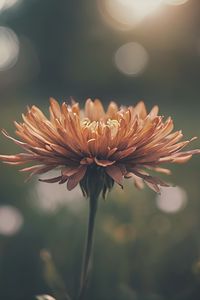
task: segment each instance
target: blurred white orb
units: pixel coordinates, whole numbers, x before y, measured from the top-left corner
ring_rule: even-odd
[[[181,188],[177,186],[178,187],[162,187],[161,190],[161,194],[159,195],[157,195],[156,200],[158,208],[162,211],[168,213],[175,213],[179,211],[185,207],[187,203],[187,195],[184,189]]]
[[[51,184],[37,181],[31,193],[32,198],[34,198],[34,204],[42,211],[51,214],[55,213],[62,207],[68,207],[68,209],[74,213],[79,213],[79,212],[83,207],[85,203],[82,193],[79,187],[78,186],[74,189],[72,191],[68,191],[65,183],[60,185],[57,183],[53,183]],[[48,177],[49,178],[59,176],[53,170]]]
[[[99,0],[99,4],[100,10],[105,20],[115,26],[115,25],[119,27],[121,26],[121,29],[129,29],[133,27],[145,17],[153,12],[161,6],[162,2],[162,0]]]
[[[0,9],[1,11],[4,6],[5,2],[5,1],[6,0],[0,0]]]
[[[120,71],[126,75],[132,76],[136,76],[142,73],[145,69],[147,65],[149,60],[149,56],[148,53],[144,47],[140,44],[136,42],[132,42],[125,44],[118,49],[115,54],[114,59],[116,65],[119,71]]]
[[[3,71],[9,69],[15,65],[18,59],[19,53],[19,41],[16,35],[10,28],[4,27],[0,27],[0,71]]]
[[[23,224],[23,218],[19,210],[16,208],[12,206],[8,205],[1,205],[0,208],[0,234],[9,236],[13,235],[18,232]]]
[[[0,10],[3,10],[8,9],[20,3],[22,0],[0,0]]]
[[[176,5],[180,5],[184,4],[190,0],[164,0],[164,3],[171,5],[175,5],[176,7]]]

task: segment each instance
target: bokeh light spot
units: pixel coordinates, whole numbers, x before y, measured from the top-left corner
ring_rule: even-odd
[[[16,63],[18,59],[19,53],[19,41],[15,33],[10,29],[6,27],[0,27],[0,71],[3,71],[8,69],[14,66]]]
[[[0,206],[0,234],[9,236],[13,235],[18,232],[23,224],[23,218],[21,214],[18,209],[12,206],[8,205],[3,205],[5,206]]]
[[[167,188],[162,187],[161,190],[161,194],[157,196],[156,200],[158,208],[162,211],[168,213],[175,213],[179,211],[185,207],[187,203],[187,196],[186,191],[179,187],[165,187]]]
[[[145,69],[147,65],[149,60],[149,56],[148,53],[144,47],[138,43],[134,42],[130,42],[122,46],[116,51],[114,59],[118,70],[127,75],[132,76],[136,76],[143,72]]]
[[[73,213],[79,213],[82,209],[84,205],[84,203],[82,193],[79,187],[77,187],[71,191],[67,191],[66,185],[60,185],[56,183],[52,184],[45,183],[37,181],[36,184],[31,192],[31,197],[32,197],[34,201],[33,202],[39,209],[45,213],[52,214],[57,213],[60,208],[66,207]],[[49,174],[48,178],[57,176],[56,172],[52,171],[53,172],[49,172]]]
[[[5,2],[5,0],[0,0],[0,10],[2,10],[4,6]]]

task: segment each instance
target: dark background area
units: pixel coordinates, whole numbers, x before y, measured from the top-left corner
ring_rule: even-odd
[[[82,104],[88,98],[100,98],[106,107],[111,99],[122,105],[133,105],[143,98],[149,110],[155,103],[159,105],[161,115],[173,117],[176,129],[183,129],[186,139],[200,135],[200,121],[199,117],[200,103],[200,2],[196,0],[185,1],[182,5],[172,5],[164,3],[156,10],[151,12],[144,6],[138,13],[129,0],[87,0],[83,1],[51,0],[26,0],[16,1],[0,0],[0,127],[7,129],[9,133],[14,133],[13,120],[19,120],[27,105],[39,105],[44,111],[48,111],[48,99],[51,95],[60,101],[71,101],[71,96]],[[123,191],[115,187],[105,202],[101,199],[97,221],[93,271],[87,299],[104,300],[199,300],[200,288],[200,192],[199,186],[200,159],[196,157],[185,165],[172,167],[173,174],[169,179],[176,187],[163,190],[160,197],[146,188],[142,191],[137,191],[130,180],[126,183]],[[88,208],[87,200],[83,199],[78,188],[74,191],[68,192],[65,187],[40,183],[35,179],[25,184],[23,174],[18,173],[16,168],[1,164],[0,169],[0,300],[30,300],[39,294],[54,295],[51,285],[52,281],[51,266],[52,262],[41,257],[42,248],[48,250],[70,293],[74,295],[78,285]],[[0,140],[0,153],[14,153],[19,150],[1,135]],[[200,143],[198,139],[190,146],[195,148],[200,147]]]

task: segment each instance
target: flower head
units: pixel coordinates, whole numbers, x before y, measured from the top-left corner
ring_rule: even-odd
[[[160,179],[149,174],[149,170],[169,174],[170,170],[160,167],[164,163],[185,163],[191,158],[193,154],[200,153],[200,150],[182,151],[194,138],[189,141],[180,141],[183,136],[180,130],[173,132],[173,122],[171,118],[164,120],[162,116],[158,116],[158,107],[154,106],[148,114],[144,102],[140,102],[135,106],[118,108],[114,101],[110,103],[106,112],[99,100],[86,100],[84,111],[80,110],[78,103],[66,104],[59,105],[56,100],[50,98],[50,116],[49,120],[36,105],[28,109],[27,113],[22,115],[23,123],[15,123],[16,133],[21,140],[14,139],[5,130],[1,131],[6,137],[22,148],[25,152],[14,155],[0,155],[0,160],[11,165],[22,165],[30,162],[32,166],[24,167],[21,171],[30,173],[29,177],[36,174],[41,174],[60,167],[60,176],[48,179],[41,179],[41,181],[52,183],[56,181],[60,184],[67,183],[67,189],[71,190],[80,183],[84,195],[89,196],[93,193],[99,194],[103,191],[103,196],[110,190],[115,182],[122,186],[124,178],[134,177],[136,187],[142,187],[144,181],[154,191],[159,192],[159,187],[168,185]]]

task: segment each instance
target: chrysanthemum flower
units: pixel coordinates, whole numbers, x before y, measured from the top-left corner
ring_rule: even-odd
[[[50,116],[49,120],[36,105],[28,109],[26,115],[22,115],[23,123],[15,122],[16,132],[20,140],[15,139],[2,129],[4,135],[22,148],[25,152],[14,155],[1,155],[0,160],[11,165],[22,165],[28,163],[34,164],[20,170],[30,173],[29,177],[36,174],[41,174],[60,167],[60,173],[58,177],[40,180],[49,183],[58,182],[62,184],[66,182],[68,190],[71,190],[80,183],[84,195],[89,196],[94,190],[100,192],[105,196],[107,190],[111,189],[115,181],[122,187],[124,178],[133,177],[137,187],[142,187],[144,181],[154,191],[159,192],[159,187],[168,185],[160,179],[149,174],[152,171],[170,174],[170,170],[160,167],[164,163],[185,163],[195,154],[200,152],[199,150],[183,151],[181,150],[192,141],[180,141],[183,135],[180,130],[173,132],[173,122],[171,118],[164,120],[162,116],[158,116],[158,107],[154,106],[148,114],[144,103],[140,102],[135,106],[118,108],[117,104],[111,101],[106,112],[99,100],[87,100],[83,112],[77,103],[68,104],[64,103],[60,106],[54,99],[50,99]]]

